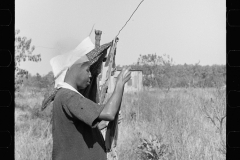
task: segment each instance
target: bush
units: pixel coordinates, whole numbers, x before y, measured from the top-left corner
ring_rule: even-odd
[[[121,111],[123,119],[119,126],[119,131],[117,145],[117,153],[118,159],[125,160],[134,160],[138,159],[143,160],[154,159],[167,160],[214,159],[221,160],[226,159],[226,150],[225,141],[226,131],[224,130],[226,126],[225,119],[225,105],[226,97],[225,90],[204,88],[206,89],[193,88],[183,89],[181,88],[171,89],[167,94],[162,90],[157,89],[145,90],[136,94],[124,93]],[[43,93],[36,92],[36,96],[31,96],[30,90],[22,90],[21,96],[17,96],[15,100],[16,105],[15,114],[15,143],[15,159],[22,160],[33,160],[37,159],[42,160],[50,160],[52,147],[52,125],[49,121],[52,116],[52,104],[46,108],[42,113],[39,110],[43,97]]]
[[[149,139],[141,138],[140,141],[141,141],[139,146],[138,147],[138,154],[140,159],[143,160],[168,160],[172,159],[171,160],[175,159],[174,156],[173,152],[169,146],[169,145],[163,143],[162,138],[163,137],[158,138],[155,136],[150,136]]]

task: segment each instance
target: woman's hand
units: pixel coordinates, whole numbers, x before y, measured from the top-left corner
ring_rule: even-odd
[[[124,90],[124,86],[125,84],[131,77],[130,67],[126,68],[123,68],[123,69],[119,75],[117,79],[116,85],[113,93],[110,98],[104,106],[104,108],[100,114],[98,118],[101,120],[109,121],[113,121],[114,120],[117,113],[118,113],[121,103]]]
[[[125,83],[131,78],[131,74],[130,69],[132,68],[128,67],[129,68],[124,67],[120,73],[117,79],[116,86],[123,87],[124,87]]]
[[[121,123],[123,118],[121,114],[121,111],[119,111],[118,120],[118,124],[120,124]]]

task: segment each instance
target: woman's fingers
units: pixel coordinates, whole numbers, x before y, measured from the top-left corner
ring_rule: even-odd
[[[121,73],[124,74],[126,72],[127,68],[125,67],[123,68]]]
[[[130,71],[129,72],[130,68],[130,67],[126,68],[124,68],[123,77],[127,76],[125,75],[128,74]]]
[[[131,73],[129,73],[125,78],[124,76],[124,80],[125,84],[129,79],[130,81],[131,75]]]
[[[131,77],[131,70],[130,72],[131,67],[124,67],[121,72],[118,78],[119,82],[123,83],[123,86]]]
[[[131,73],[129,70],[125,75],[126,78],[128,76],[132,74]]]

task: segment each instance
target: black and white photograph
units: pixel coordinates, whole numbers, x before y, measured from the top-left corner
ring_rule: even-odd
[[[15,5],[15,99],[14,120],[15,118],[14,155],[16,160],[226,160],[226,1],[222,0],[59,0],[16,0]]]

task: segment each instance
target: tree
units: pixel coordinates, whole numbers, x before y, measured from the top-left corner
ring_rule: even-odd
[[[34,55],[32,54],[35,49],[35,47],[33,46],[31,46],[31,39],[27,39],[26,37],[22,37],[18,35],[20,32],[20,30],[16,30],[15,33],[15,86],[16,90],[18,90],[20,86],[21,86],[23,82],[23,78],[27,78],[28,74],[27,70],[23,69],[20,68],[21,61],[22,62],[23,62],[27,60],[35,62],[37,62],[41,61],[41,56],[40,54]]]
[[[54,76],[52,71],[50,71],[47,75],[43,76],[40,81],[41,81],[42,86],[40,87],[45,88],[50,88],[48,87],[53,88],[54,86]]]
[[[54,75],[52,71],[51,71],[45,76],[43,77],[46,78],[47,87],[53,87],[54,85]]]
[[[36,87],[41,89],[45,87],[44,81],[42,76],[38,73],[36,74],[36,78],[35,87]]]
[[[159,56],[155,54],[141,55],[140,56],[137,64],[143,67],[144,68],[143,72],[144,76],[144,82],[142,82],[148,84],[146,85],[161,87],[165,87],[169,88],[172,85],[170,80],[172,75],[172,70],[173,62],[172,58],[169,57],[171,56],[164,54],[163,56]]]
[[[130,65],[132,69],[141,69],[143,72],[143,85],[148,86],[164,88],[168,88],[168,92],[170,88],[179,87],[203,87],[201,88],[210,87],[220,87],[225,85],[226,81],[226,66],[224,65],[200,66],[199,62],[194,64],[174,65],[173,64],[172,60],[169,56],[165,55],[161,56],[157,56],[156,54],[149,54],[147,55],[140,55],[137,63]]]

